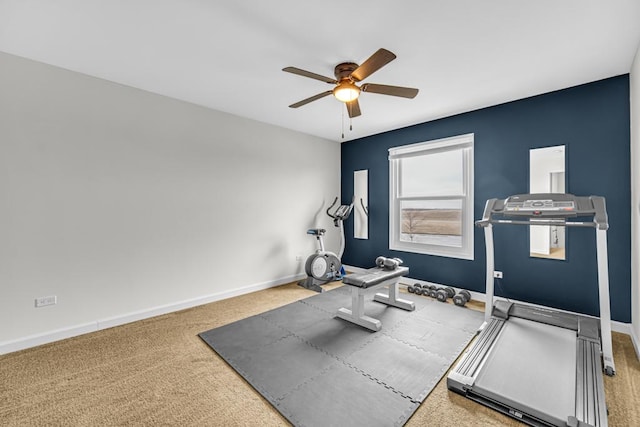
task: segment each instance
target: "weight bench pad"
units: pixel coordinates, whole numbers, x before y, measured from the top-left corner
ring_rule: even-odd
[[[368,270],[364,273],[358,274],[351,274],[344,277],[342,281],[345,284],[362,288],[366,288],[373,287],[387,280],[402,276],[408,274],[409,268],[400,266],[393,270],[389,270],[376,267]]]
[[[370,317],[365,314],[364,307],[364,294],[371,290],[381,287],[387,287],[387,294],[379,293],[374,296],[373,300],[387,305],[410,311],[414,311],[415,307],[414,302],[398,298],[399,294],[398,285],[401,276],[408,274],[408,267],[399,267],[394,270],[387,270],[383,268],[376,267],[366,271],[365,273],[348,275],[343,278],[343,282],[351,287],[352,300],[350,309],[345,307],[339,309],[336,316],[340,318],[374,331],[379,331],[382,327],[381,321]]]

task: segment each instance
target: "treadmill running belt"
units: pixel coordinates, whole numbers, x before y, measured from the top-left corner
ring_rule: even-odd
[[[506,321],[498,339],[499,343],[494,346],[476,380],[476,390],[488,397],[498,400],[535,417],[553,423],[566,422],[569,416],[575,414],[576,336],[575,331],[513,317]]]

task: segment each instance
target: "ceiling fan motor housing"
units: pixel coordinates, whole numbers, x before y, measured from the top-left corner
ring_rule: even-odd
[[[348,79],[353,81],[350,76],[352,72],[358,68],[358,64],[349,62],[345,62],[347,63],[342,63],[337,65],[334,70],[334,74],[337,80],[340,81],[344,79]]]

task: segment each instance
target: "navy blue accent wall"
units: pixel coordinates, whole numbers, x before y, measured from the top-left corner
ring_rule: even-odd
[[[557,145],[566,145],[567,191],[576,195],[600,195],[606,198],[609,217],[608,247],[612,316],[614,320],[629,323],[631,318],[630,297],[630,121],[629,76],[624,75],[433,121],[344,143],[341,150],[342,200],[350,200],[353,194],[353,171],[369,169],[369,240],[353,239],[353,217],[345,223],[346,248],[343,258],[344,264],[367,268],[373,266],[375,258],[380,255],[401,257],[410,268],[410,277],[481,292],[485,291],[485,251],[483,230],[475,228],[475,257],[472,261],[394,251],[389,251],[389,179],[388,148],[397,146],[469,133],[475,133],[475,219],[481,218],[486,199],[528,192],[529,149]],[[504,272],[501,287],[496,287],[496,294],[519,300],[591,315],[599,315],[595,239],[594,229],[568,228],[566,261],[530,258],[528,247],[528,227],[494,226],[496,269]]]

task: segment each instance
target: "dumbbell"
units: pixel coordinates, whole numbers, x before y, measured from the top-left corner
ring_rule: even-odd
[[[431,294],[432,290],[436,289],[436,286],[431,284],[426,284],[422,285],[422,295],[427,296],[431,296]]]
[[[427,296],[431,296],[431,291],[437,288],[435,287],[437,286],[430,284],[424,284],[422,287],[422,295]]]
[[[417,291],[416,294],[419,295],[430,296],[430,292],[433,285],[427,284],[425,284],[421,286],[420,290],[419,294]],[[416,284],[416,286],[420,286],[419,284]]]
[[[383,268],[389,270],[394,270],[399,266],[403,264],[402,260],[398,258],[388,258],[381,256],[380,256],[376,258],[376,264],[379,268]]]
[[[432,286],[429,291],[429,296],[433,298],[438,298],[438,292],[440,291],[444,291],[445,299],[445,301],[449,294],[452,290],[453,291],[452,295],[455,295],[455,291],[451,288],[450,287],[451,291],[450,291],[445,290],[450,288],[443,288],[435,286]]]
[[[446,288],[441,288],[436,291],[436,299],[441,302],[446,302],[448,298],[452,298],[455,294],[455,290],[453,288],[449,287],[444,287]]]
[[[463,290],[453,297],[453,301],[455,305],[460,306],[462,307],[466,305],[467,302],[471,300],[471,296],[469,292],[467,290]]]
[[[422,293],[422,289],[420,284],[418,283],[413,284],[415,285],[408,285],[407,289],[409,293],[415,293],[419,295]]]

